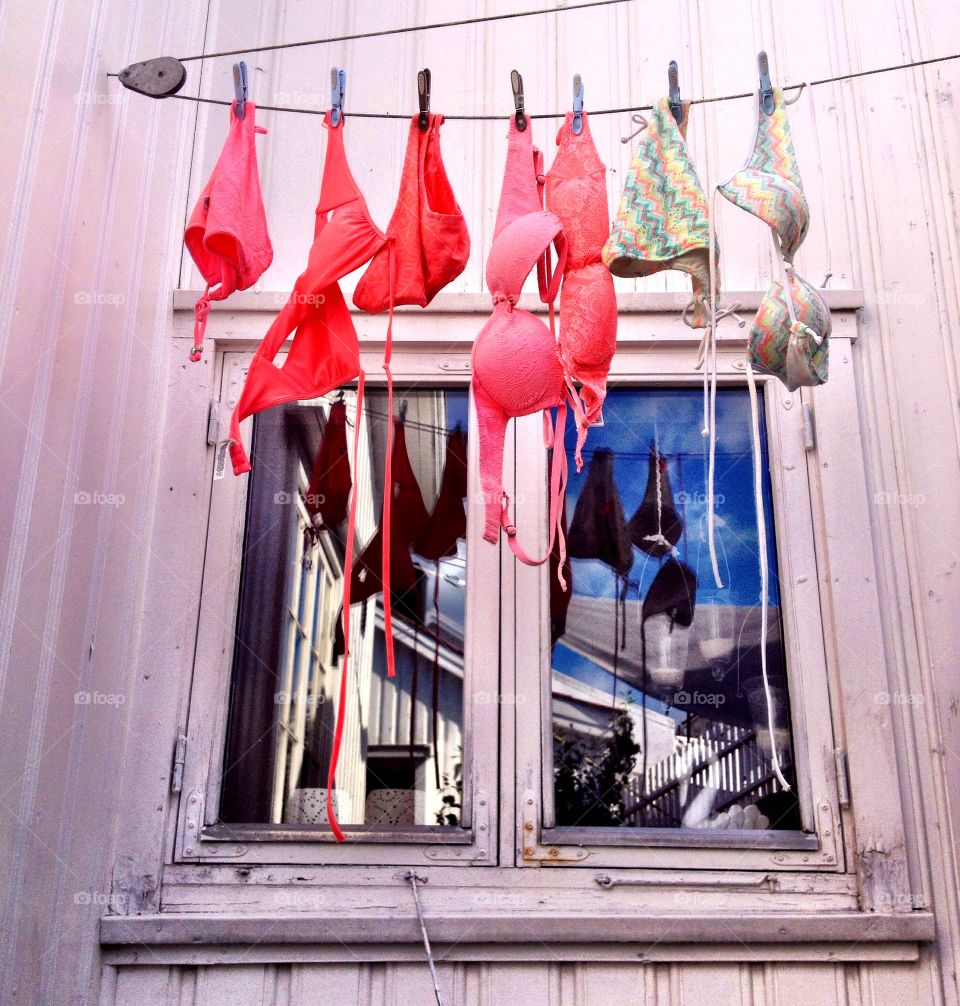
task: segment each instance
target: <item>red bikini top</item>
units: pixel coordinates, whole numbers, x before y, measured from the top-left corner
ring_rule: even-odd
[[[328,139],[313,241],[306,269],[297,280],[287,302],[271,326],[251,362],[247,379],[230,423],[231,457],[236,475],[250,470],[250,463],[240,437],[240,423],[250,415],[281,403],[321,396],[360,375],[359,346],[356,331],[337,281],[365,263],[385,244],[386,237],[373,223],[364,199],[350,171],[343,143],[343,117],[335,128],[328,112],[323,119]],[[294,337],[282,367],[272,362],[291,333]]]
[[[201,359],[203,338],[211,301],[224,300],[235,291],[250,288],[272,263],[273,252],[268,232],[258,171],[255,135],[267,131],[255,124],[255,103],[247,101],[244,119],[237,118],[235,100],[231,106],[229,132],[215,167],[192,212],[184,236],[184,242],[206,283],[206,290],[195,306],[194,345],[189,359],[195,362]]]
[[[395,264],[395,304],[426,306],[440,290],[462,273],[469,259],[470,243],[466,223],[447,176],[440,152],[440,129],[445,117],[431,113],[426,131],[419,129],[419,115],[412,116],[397,202],[386,232],[388,241],[392,241]],[[369,313],[379,313],[388,309],[390,301],[389,272],[390,247],[384,247],[374,257],[355,289],[353,300],[357,307]]]

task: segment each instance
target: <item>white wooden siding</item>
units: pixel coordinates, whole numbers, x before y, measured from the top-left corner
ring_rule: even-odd
[[[325,4],[280,0],[270,3],[8,0],[0,8],[0,73],[6,128],[0,155],[0,411],[0,555],[0,900],[4,910],[0,979],[3,1002],[205,1003],[430,1002],[425,966],[415,957],[401,963],[234,964],[196,968],[150,963],[102,971],[96,924],[109,898],[124,912],[157,907],[157,871],[174,822],[164,811],[170,760],[189,689],[200,582],[193,559],[203,551],[210,459],[203,449],[214,367],[185,362],[186,324],[174,344],[171,290],[197,285],[180,246],[183,222],[225,131],[225,110],[129,95],[103,76],[135,59],[526,8],[532,0]],[[456,1003],[690,1004],[705,997],[723,1003],[957,1004],[955,963],[960,935],[955,855],[960,807],[960,628],[960,409],[959,62],[815,89],[829,214],[821,204],[806,94],[790,116],[815,219],[798,268],[818,281],[830,220],[835,288],[863,288],[866,298],[854,358],[873,517],[869,537],[856,545],[876,550],[882,602],[878,617],[892,702],[883,709],[848,680],[849,714],[878,719],[892,738],[906,794],[912,893],[937,913],[939,942],[916,962],[695,963],[678,952],[664,962],[535,962],[543,948],[519,948],[529,962],[441,964],[441,979]],[[509,110],[508,70],[522,69],[530,112],[566,108],[573,71],[584,75],[588,108],[650,102],[662,93],[667,61],[678,58],[685,95],[751,90],[756,48],[767,46],[777,81],[795,81],[956,51],[960,8],[950,0],[677,3],[639,3],[545,18],[266,54],[250,59],[255,101],[325,105],[331,63],[348,67],[347,110],[413,110],[415,69],[432,67],[436,111],[472,113]],[[320,166],[319,120],[264,113],[263,170],[276,258],[262,288],[282,291],[299,271],[310,237]],[[472,263],[453,291],[480,292],[503,160],[506,125],[448,123],[443,152],[473,238]],[[352,118],[347,149],[376,221],[386,224],[395,197],[405,126]],[[690,137],[704,181],[717,181],[738,167],[751,141],[752,105],[742,101],[693,110]],[[729,289],[761,288],[771,273],[767,244],[755,222],[725,206],[722,224],[724,281]],[[627,116],[592,119],[614,206],[630,153]],[[187,92],[229,97],[229,59],[191,68]],[[555,124],[536,122],[535,136],[550,160]],[[845,422],[830,413],[830,386],[815,395],[821,421]],[[682,279],[661,276],[637,289],[683,289]],[[85,494],[113,494],[113,503],[80,502]],[[360,331],[380,331],[382,319],[360,320]]]

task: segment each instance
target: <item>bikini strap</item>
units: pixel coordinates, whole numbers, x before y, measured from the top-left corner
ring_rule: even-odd
[[[342,619],[343,623],[344,647],[336,721],[327,778],[327,816],[332,830],[338,842],[342,842],[345,837],[337,821],[333,799],[336,772],[341,747],[348,696],[347,688],[350,656],[350,600],[359,484],[355,481],[352,487],[343,568],[344,583]],[[363,408],[363,399],[365,376],[361,368],[358,378],[353,444],[355,466],[359,455],[359,439]]]
[[[564,505],[567,476],[567,462],[563,435],[567,408],[565,400],[557,408],[556,427],[551,427],[549,412],[544,410],[545,445],[553,448],[549,510],[550,539],[545,553],[541,558],[532,558],[519,543],[516,526],[510,521],[508,515],[510,500],[508,494],[504,491],[502,497],[501,526],[507,537],[508,544],[516,558],[528,566],[538,566],[544,564],[551,556],[556,542],[559,549],[558,578],[563,590],[567,590],[567,583],[563,573],[563,567],[566,560],[565,538],[561,524],[561,510]]]

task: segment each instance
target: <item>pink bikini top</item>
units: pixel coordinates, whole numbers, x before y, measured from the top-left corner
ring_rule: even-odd
[[[268,232],[258,171],[255,135],[267,132],[255,123],[256,105],[246,101],[244,119],[237,118],[235,101],[231,104],[229,133],[213,171],[192,212],[184,235],[185,245],[207,284],[205,291],[195,306],[194,345],[189,358],[195,363],[201,359],[204,334],[212,301],[224,300],[237,290],[245,290],[255,283],[272,263],[273,251]]]
[[[606,169],[598,154],[591,135],[587,112],[582,113],[582,128],[579,134],[573,131],[573,112],[569,112],[557,135],[558,152],[546,178],[546,202],[562,222],[568,245],[568,250],[561,289],[559,340],[561,358],[577,424],[576,460],[578,471],[583,468],[582,451],[589,425],[600,417],[606,393],[607,376],[616,345],[617,306],[612,274],[601,261],[601,252],[609,234],[609,217],[606,188]],[[574,380],[581,385],[579,392],[574,388]]]
[[[502,469],[507,420],[543,411],[547,447],[554,446],[555,436],[548,410],[558,408],[556,430],[563,430],[566,412],[566,383],[554,332],[553,309],[568,252],[561,220],[543,208],[543,157],[533,145],[530,129],[519,131],[511,118],[504,176],[492,247],[487,260],[486,281],[494,302],[493,314],[479,334],[472,349],[472,388],[478,420],[480,477],[485,509],[484,539],[496,543],[501,527],[507,532],[510,547],[522,562],[536,566],[547,560],[558,532],[562,542],[559,519],[566,479],[566,457],[561,436],[554,453],[551,471],[550,544],[541,560],[530,559],[516,541],[516,529],[508,519],[509,499],[503,486]],[[523,283],[536,264],[541,300],[550,306],[550,328],[530,312],[516,307]],[[555,245],[558,257],[557,270],[551,273],[550,244]]]

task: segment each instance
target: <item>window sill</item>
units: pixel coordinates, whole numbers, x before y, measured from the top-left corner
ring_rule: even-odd
[[[888,913],[725,914],[721,913],[596,914],[540,912],[432,914],[426,911],[426,924],[438,959],[508,959],[533,943],[562,959],[576,959],[587,953],[591,959],[676,960],[913,960],[919,956],[919,944],[935,939],[934,917],[930,912]],[[233,947],[248,961],[253,950],[258,960],[322,959],[332,949],[341,955],[356,948],[367,959],[395,959],[404,944],[413,958],[422,955],[420,931],[415,914],[391,915],[370,912],[341,914],[239,914],[173,913],[133,916],[105,916],[100,919],[100,940],[114,962],[198,961],[209,958],[228,959]]]
[[[690,302],[690,291],[675,292],[617,292],[617,305],[619,314],[678,313]],[[489,293],[450,292],[437,295],[427,308],[401,306],[396,309],[398,313],[435,314],[490,314],[491,301]],[[248,290],[234,293],[227,301],[211,302],[211,312],[254,313],[277,313],[290,297],[287,291],[260,291]],[[854,311],[864,307],[863,291],[854,289],[829,289],[823,292],[830,311]],[[723,304],[739,301],[742,313],[755,312],[760,304],[764,291],[724,291]],[[173,293],[173,310],[193,314],[195,303],[203,295],[203,290],[175,289]],[[547,308],[535,294],[522,295],[518,306],[536,313],[546,313]],[[351,313],[361,315],[365,314],[348,302]]]

